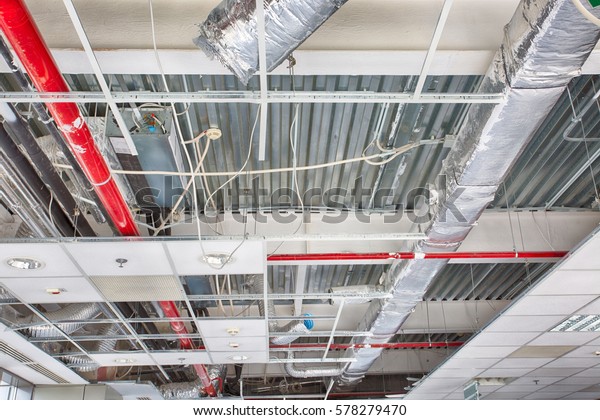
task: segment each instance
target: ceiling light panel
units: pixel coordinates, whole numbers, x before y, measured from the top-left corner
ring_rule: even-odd
[[[564,321],[554,327],[551,331],[556,332],[595,332],[600,330],[600,315],[596,314],[590,314],[588,315],[574,315],[570,317]]]
[[[92,276],[113,276],[172,275],[173,273],[166,253],[162,243],[138,241],[116,241],[112,242],[85,243],[81,242],[66,244],[66,248],[86,274]],[[117,260],[127,260],[123,263],[118,263]]]
[[[234,274],[263,274],[266,268],[266,256],[263,241],[222,241],[205,241],[202,248],[199,241],[183,241],[169,242],[165,244],[173,261],[175,269],[179,275]],[[219,265],[215,255],[225,255],[229,256],[224,264]],[[207,256],[212,258],[204,258]]]
[[[172,351],[168,352],[153,352],[152,356],[159,365],[176,365],[199,364],[210,364],[211,361],[207,352],[203,351]]]
[[[85,277],[74,277],[22,278],[8,278],[0,279],[0,284],[3,284],[16,297],[23,302],[33,304],[68,303],[99,302],[104,301],[104,299]]]
[[[5,243],[0,245],[0,277],[54,277],[65,276],[69,277],[80,276],[82,274],[61,247],[60,245],[48,243]],[[30,259],[38,261],[42,263],[42,267],[35,269],[19,269],[9,265],[8,261],[12,259]]]

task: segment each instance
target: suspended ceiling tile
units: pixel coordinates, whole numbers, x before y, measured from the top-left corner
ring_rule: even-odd
[[[450,394],[444,393],[419,393],[414,395],[414,397],[410,394],[409,394],[403,399],[407,399],[428,400],[440,400],[445,399],[445,397]]]
[[[527,345],[529,346],[524,346],[518,349],[514,352],[507,356],[511,359],[530,358],[555,358],[560,357],[576,348],[573,346],[546,345]]]
[[[508,358],[502,360],[494,365],[494,369],[499,368],[538,368],[545,365],[550,362],[554,360],[553,358]]]
[[[489,368],[497,363],[498,359],[494,358],[488,359],[462,359],[452,358],[444,363],[443,368],[451,369],[472,368]]]
[[[543,346],[549,345],[554,346],[558,346],[562,345],[566,346],[573,345],[582,345],[591,341],[595,338],[600,338],[600,332],[547,332],[530,342],[529,345],[534,346],[542,345]]]
[[[539,333],[535,332],[490,333],[484,332],[479,334],[469,341],[469,346],[507,346],[524,345],[539,335]]]
[[[563,399],[568,400],[595,400],[600,399],[600,392],[576,392],[571,394],[564,397]]]
[[[453,369],[441,368],[436,371],[436,378],[463,378],[467,379],[471,378],[476,377],[482,373],[485,370],[481,368],[471,368]]]
[[[541,392],[562,392],[566,394],[571,394],[569,393],[585,390],[589,385],[575,384],[571,385],[559,384],[553,384],[544,388]]]
[[[486,400],[512,400],[521,399],[531,393],[531,392],[527,391],[523,391],[521,392],[517,391],[500,393],[496,391],[496,392],[493,393],[489,395],[484,398]]]
[[[593,315],[600,314],[600,299],[596,299],[588,305],[585,306],[585,307],[578,310],[577,313],[583,315]]]
[[[251,337],[262,337],[266,339],[267,331],[267,325],[265,319],[249,320],[239,319],[231,318],[233,319],[223,320],[198,319],[198,323],[204,337],[226,338]],[[232,335],[227,331],[233,329],[239,331]]]
[[[560,399],[565,396],[571,393],[569,392],[536,392],[538,393],[533,393],[523,398],[526,400],[555,400]]]
[[[263,351],[267,351],[267,344],[264,336],[262,337],[237,337],[225,338],[205,337],[204,343],[210,352],[229,352],[234,351],[238,352]]]
[[[600,255],[600,234],[596,233],[594,237],[588,240],[586,244],[577,251],[565,261],[564,267],[570,269],[593,270],[600,270],[600,260],[597,255]]]
[[[593,357],[597,358],[600,364],[600,356],[596,352],[600,351],[600,346],[587,345],[586,346],[582,346],[566,354],[565,357],[570,358],[581,358],[579,357],[588,358],[593,358]]]
[[[589,357],[585,358],[584,357],[576,358],[572,358],[564,357],[551,362],[543,367],[551,368],[562,367],[572,368],[581,367],[590,368],[600,364],[600,358]]]
[[[583,368],[547,368],[543,367],[533,371],[528,374],[528,376],[536,377],[558,377],[557,381],[578,373],[585,369]]]
[[[169,275],[173,274],[170,264],[162,244],[157,242],[129,241],[108,241],[104,242],[85,243],[81,242],[66,244],[67,249],[87,275],[94,276],[100,276]],[[122,265],[116,262],[117,259],[127,259]]]
[[[576,312],[580,308],[594,300],[596,296],[592,295],[574,295],[572,296],[527,296],[519,300],[515,305],[511,306],[505,314],[510,315],[569,315]]]
[[[113,353],[91,354],[90,357],[97,363],[102,366],[140,366],[155,365],[155,363],[149,355],[145,353],[122,352],[120,353]]]
[[[519,384],[515,385],[511,384],[505,386],[496,391],[497,393],[518,392],[527,392],[529,393],[538,391],[547,386],[542,384],[534,385],[536,383],[519,385]]]
[[[12,294],[25,303],[38,304],[65,303],[101,302],[105,300],[99,292],[90,284],[86,278],[80,277],[50,277],[46,278],[10,278],[0,279],[0,283],[5,285],[10,290]]]
[[[565,315],[556,315],[554,316],[503,316],[494,321],[490,326],[485,329],[486,332],[544,332],[552,328],[557,325],[565,319]]]
[[[203,243],[204,251],[200,245],[200,241],[185,241],[169,242],[165,244],[173,261],[175,269],[179,275],[236,274],[263,274],[266,268],[266,255],[264,251],[264,245],[262,241],[229,241],[225,240],[221,241],[207,241]],[[215,254],[231,255],[231,259],[221,269],[212,267],[208,263],[204,261],[204,256]]]
[[[21,243],[17,244],[9,243],[0,244],[0,277],[40,277],[79,276],[82,274],[73,263],[60,245],[48,243]],[[30,258],[43,262],[44,266],[38,269],[30,270],[17,269],[9,266],[6,261],[13,257]]]
[[[598,378],[598,382],[600,383],[600,368],[592,368],[579,372],[572,377],[593,377]]]
[[[210,364],[211,361],[207,352],[205,351],[172,351],[168,352],[153,352],[152,356],[159,365],[176,365],[199,364]]]
[[[548,385],[559,381],[565,377],[553,376],[545,376],[539,375],[529,374],[523,377],[518,378],[511,382],[510,386],[523,385],[531,385],[529,384],[538,385]]]
[[[166,276],[91,276],[90,279],[107,300],[113,302],[161,301],[166,300],[178,301],[185,299],[181,290],[181,285],[177,277],[165,275]]]
[[[245,363],[268,363],[268,352],[211,352],[211,356],[213,363],[220,364]],[[245,359],[238,359],[242,357]]]
[[[485,347],[474,347],[466,347],[458,351],[453,357],[460,358],[495,358],[502,358],[507,356],[519,348],[516,346],[509,346],[497,347],[493,346]]]
[[[586,377],[572,376],[574,377],[567,378],[559,382],[556,383],[558,384],[569,385],[595,385],[600,383],[600,378],[596,377]]]
[[[492,368],[483,372],[479,377],[486,378],[513,378],[522,376],[528,373],[535,368]]]
[[[532,295],[596,295],[600,295],[600,271],[570,270],[558,270],[547,278],[538,286],[533,289],[530,293]]]

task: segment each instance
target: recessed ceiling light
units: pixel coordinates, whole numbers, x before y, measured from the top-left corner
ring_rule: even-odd
[[[562,322],[552,329],[551,331],[556,332],[595,332],[600,330],[600,315],[573,315],[566,320]]]
[[[6,260],[6,264],[11,267],[22,270],[32,270],[39,269],[43,268],[45,264],[41,261],[32,258],[24,257],[13,257]]]
[[[228,358],[234,361],[243,361],[248,359],[248,356],[242,355],[231,355],[233,356],[229,356]]]
[[[220,268],[229,263],[233,261],[231,254],[225,253],[208,253],[203,255],[202,260],[209,265],[216,268]]]

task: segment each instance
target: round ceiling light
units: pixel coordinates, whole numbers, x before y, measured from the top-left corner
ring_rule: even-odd
[[[25,270],[34,270],[43,268],[45,264],[41,261],[32,258],[24,257],[13,257],[6,260],[6,264],[11,267],[16,269]]]
[[[225,265],[233,261],[231,254],[225,253],[206,253],[201,259],[210,266],[216,268],[221,268]]]

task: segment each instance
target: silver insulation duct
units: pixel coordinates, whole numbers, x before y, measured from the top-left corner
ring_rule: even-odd
[[[259,70],[257,27],[255,8],[255,0],[223,0],[209,15],[204,23],[200,25],[199,36],[192,41],[212,59],[217,58],[245,84]],[[271,71],[283,61],[348,0],[265,0],[265,17],[266,63],[267,71]]]
[[[287,362],[284,366],[286,373],[290,376],[296,378],[309,378],[330,377],[337,376],[341,374],[344,368],[325,368],[321,367],[303,368],[299,368],[295,366],[293,361]],[[289,352],[288,356],[289,360],[294,358],[294,352]]]
[[[170,383],[162,385],[158,388],[165,400],[182,400],[199,399],[203,394],[203,386],[199,379],[191,382]],[[207,368],[208,375],[214,383],[219,379],[224,382],[227,371],[227,365],[212,365]],[[215,383],[215,388],[219,388]]]
[[[274,319],[276,315],[273,301],[269,299],[267,301],[267,306],[265,311],[265,303],[263,299],[258,299],[259,312],[261,316],[265,316],[265,312],[268,315],[269,331],[279,333],[287,333],[283,336],[271,337],[271,344],[282,345],[290,344],[301,336],[309,332],[309,329],[306,325],[305,321],[300,320],[292,321],[281,327],[279,326],[277,321]],[[247,277],[248,283],[253,285],[255,293],[262,294],[265,286],[263,275],[250,275]],[[266,291],[270,294],[270,290]]]
[[[64,356],[60,358],[71,368],[81,372],[91,372],[97,370],[100,366],[87,356]],[[115,351],[118,341],[114,339],[107,339],[98,342],[95,351],[103,353],[111,353]],[[102,329],[99,335],[111,337],[121,334],[121,327],[117,324],[111,324],[111,325]]]
[[[478,104],[471,107],[454,145],[443,166],[439,180],[439,199],[432,212],[432,219],[426,230],[428,239],[417,243],[411,251],[419,253],[453,251],[458,248],[488,204],[492,201],[499,186],[525,146],[561,95],[570,79],[577,75],[600,37],[600,29],[586,20],[569,0],[523,0],[505,31],[505,39],[479,89],[479,93],[486,94],[504,93],[505,100],[499,104]],[[361,326],[373,336],[353,338],[352,344],[376,344],[388,342],[397,332],[430,285],[446,264],[447,260],[395,260],[388,272],[385,286],[392,294],[392,298],[372,302]],[[383,349],[355,348],[348,350],[346,357],[356,358],[355,362],[349,362],[335,382],[338,387],[354,385],[363,378]],[[589,11],[600,17],[600,9],[593,9],[587,4]]]
[[[103,312],[100,305],[96,303],[87,303],[85,304],[72,304],[56,311],[44,313],[44,316],[65,333],[71,334],[83,327],[85,324],[84,322],[78,323],[73,321],[84,321],[96,318]],[[38,338],[47,338],[60,337],[55,328],[47,324],[34,326],[28,329],[31,336]],[[59,321],[67,321],[71,321],[62,323]]]

